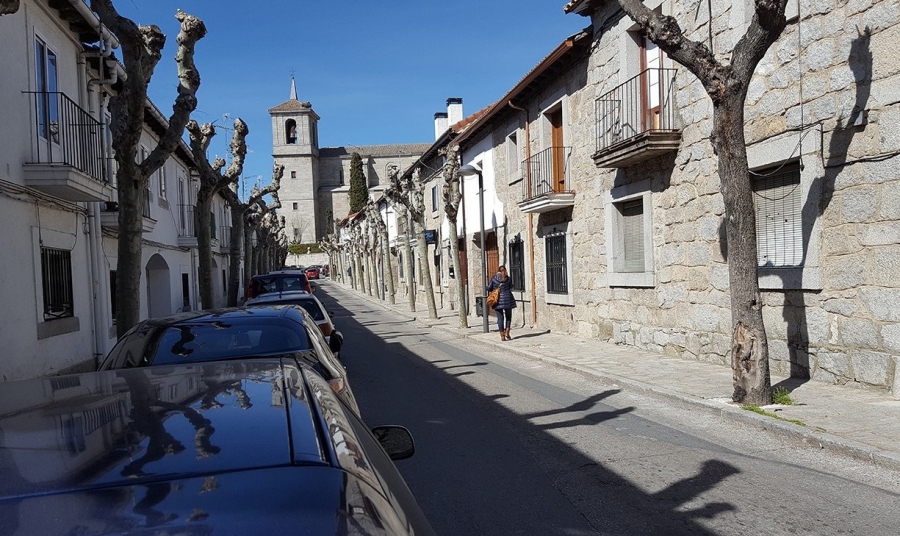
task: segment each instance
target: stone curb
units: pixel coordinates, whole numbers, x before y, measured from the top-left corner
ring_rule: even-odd
[[[741,409],[737,406],[708,399],[690,396],[680,392],[584,366],[514,346],[475,336],[483,333],[459,333],[460,329],[446,324],[440,319],[434,320],[415,313],[399,310],[390,305],[372,301],[386,310],[390,310],[428,327],[441,329],[488,346],[502,348],[535,360],[610,382],[620,384],[633,391],[675,402],[693,409],[700,409],[726,417],[807,446],[817,446],[865,462],[872,463],[890,470],[900,471],[900,455],[882,450],[875,447],[792,423],[761,415]],[[372,298],[367,295],[359,294],[365,298]],[[548,329],[539,333],[549,333]]]

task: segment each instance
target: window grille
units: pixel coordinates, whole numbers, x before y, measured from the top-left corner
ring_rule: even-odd
[[[519,239],[509,242],[509,273],[512,280],[512,290],[524,291],[525,287],[524,281],[525,277],[524,250],[524,243]]]
[[[71,254],[68,250],[49,248],[41,248],[41,262],[44,312],[43,313],[44,320],[51,320],[73,316],[73,300]]]
[[[801,266],[803,261],[802,216],[800,177],[800,169],[798,164],[792,164],[768,173],[764,171],[759,172],[753,182],[754,198],[756,209],[758,264],[765,267],[786,267]]]
[[[566,238],[565,234],[546,236],[545,243],[547,271],[547,292],[551,294],[568,294],[567,269],[567,251]]]

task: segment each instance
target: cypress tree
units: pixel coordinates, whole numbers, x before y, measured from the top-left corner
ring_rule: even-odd
[[[361,157],[357,152],[353,152],[351,156],[350,173],[349,206],[351,215],[364,209],[369,198],[368,189],[365,176],[363,172],[363,165]]]

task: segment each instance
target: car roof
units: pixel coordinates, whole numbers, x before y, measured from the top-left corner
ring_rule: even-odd
[[[292,291],[270,292],[248,299],[245,305],[270,304],[278,304],[288,302],[293,302],[303,300],[315,301],[321,305],[321,302],[315,296],[304,291]]]
[[[256,487],[267,501],[295,501],[290,493],[279,499],[275,488],[290,487],[278,477],[277,470],[305,471],[291,480],[322,494],[340,496],[344,478],[382,489],[345,410],[324,379],[308,367],[289,357],[137,368],[0,383],[0,474],[0,519],[6,509],[17,510],[22,503],[59,508],[58,494],[76,494],[81,497],[72,502],[88,516],[104,507],[130,508],[156,486],[171,492],[189,489],[181,500],[201,504],[204,491],[211,492],[202,510],[228,510],[253,499]],[[187,508],[181,522],[190,521],[191,508]],[[52,511],[30,507],[21,511]]]
[[[288,317],[298,320],[295,313],[289,311],[299,311],[301,318],[305,319],[302,308],[287,308],[277,304],[267,305],[257,305],[194,311],[174,314],[162,317],[147,319],[138,324],[137,329],[151,327],[155,328],[172,326],[182,323],[202,323],[231,322],[238,323],[251,322],[267,318],[283,318]]]

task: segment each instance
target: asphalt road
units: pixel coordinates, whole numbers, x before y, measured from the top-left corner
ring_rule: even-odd
[[[439,330],[431,330],[326,281],[317,292],[346,338],[342,356],[365,421],[370,425],[399,423],[408,427],[416,439],[416,456],[396,463],[438,534],[528,535],[639,534],[897,534],[900,523],[900,475],[757,432],[750,432],[718,415],[672,406],[659,399],[624,391],[617,386],[540,363]]]

